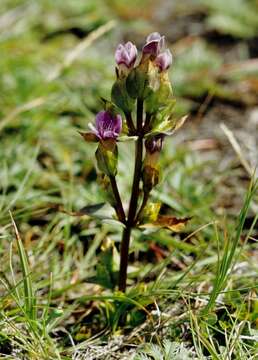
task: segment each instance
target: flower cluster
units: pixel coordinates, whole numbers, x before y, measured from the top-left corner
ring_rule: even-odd
[[[124,291],[126,284],[126,274],[131,228],[143,225],[145,221],[158,224],[157,218],[160,204],[148,203],[150,194],[153,188],[159,183],[160,177],[159,156],[162,149],[165,136],[170,135],[182,125],[183,121],[174,121],[173,110],[175,103],[169,78],[168,70],[172,63],[172,55],[165,42],[165,37],[156,32],[148,36],[139,56],[137,48],[131,41],[118,45],[115,52],[116,72],[116,79],[111,90],[111,100],[103,100],[105,108],[96,115],[95,125],[90,124],[90,131],[80,133],[86,141],[97,143],[96,158],[98,167],[101,173],[110,204],[115,208],[117,218],[124,226],[123,236],[121,244],[121,259],[119,277],[119,289]],[[135,168],[128,214],[125,212],[116,181],[118,157],[118,142],[131,139],[135,140]]]
[[[111,91],[111,101],[104,101],[104,110],[100,111],[96,116],[95,125],[90,124],[91,131],[80,133],[86,141],[99,142],[99,147],[104,155],[101,157],[103,162],[107,157],[109,160],[117,154],[117,148],[116,143],[122,130],[129,136],[139,136],[145,140],[147,164],[150,166],[149,162],[158,156],[148,156],[161,151],[164,138],[173,127],[173,123],[171,119],[171,115],[174,102],[171,85],[168,76],[168,70],[172,63],[172,55],[165,43],[165,37],[156,32],[152,32],[146,39],[146,41],[142,48],[141,57],[137,60],[138,52],[137,47],[130,41],[118,45],[115,52],[116,71],[117,77]],[[141,119],[133,120],[133,116],[135,112],[136,103],[145,103],[145,115]],[[116,173],[116,169],[109,169],[99,163],[100,156],[97,157],[99,167],[106,170],[107,175]],[[106,161],[106,163],[111,163],[116,166],[117,161]],[[122,114],[124,115],[125,121],[122,120]],[[156,166],[154,159],[153,166]],[[146,177],[143,176],[143,182]],[[105,146],[108,142],[109,146]]]

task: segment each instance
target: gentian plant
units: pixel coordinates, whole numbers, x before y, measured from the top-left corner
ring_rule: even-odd
[[[159,156],[166,136],[170,135],[183,124],[185,118],[175,120],[173,113],[175,102],[169,77],[168,71],[172,63],[172,54],[165,44],[165,37],[156,32],[148,36],[138,60],[138,52],[136,47],[131,41],[124,44],[119,44],[115,52],[116,70],[116,78],[111,91],[111,101],[104,100],[104,109],[96,115],[95,127],[90,123],[91,131],[80,133],[87,142],[94,142],[98,143],[96,154],[97,163],[99,170],[107,180],[111,195],[110,202],[116,213],[116,217],[123,225],[123,231],[120,249],[120,266],[118,284],[119,291],[125,292],[126,287],[129,247],[132,229],[137,228],[142,228],[151,226],[176,230],[189,219],[177,219],[172,216],[159,214],[160,204],[150,201],[150,193],[160,180]],[[135,141],[135,157],[134,174],[128,211],[126,211],[122,202],[116,180],[118,156],[118,143],[122,136]]]

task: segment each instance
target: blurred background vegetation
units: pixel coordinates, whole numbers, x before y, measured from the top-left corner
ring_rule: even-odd
[[[248,340],[240,336],[238,345],[231,352],[237,358],[254,359],[257,354],[257,338],[258,304],[257,297],[258,272],[257,229],[255,225],[257,210],[257,192],[253,197],[244,224],[238,250],[237,265],[227,285],[228,292],[215,307],[210,329],[203,328],[198,345],[194,343],[195,326],[200,326],[199,318],[183,316],[187,310],[201,306],[216,279],[218,254],[223,254],[225,243],[236,227],[238,214],[244,204],[244,197],[257,164],[258,102],[258,0],[140,0],[27,0],[0,0],[0,205],[1,307],[0,354],[12,357],[16,350],[21,358],[42,359],[70,358],[72,345],[91,339],[94,334],[101,345],[119,329],[119,315],[131,308],[125,301],[119,302],[111,290],[117,266],[117,251],[121,230],[116,223],[69,216],[57,210],[75,211],[86,205],[104,201],[105,193],[100,189],[94,163],[94,148],[80,139],[77,131],[86,128],[101,108],[100,97],[109,98],[114,78],[114,50],[119,42],[134,41],[140,49],[147,34],[156,30],[165,35],[174,58],[170,74],[177,103],[175,116],[190,115],[184,126],[174,137],[167,139],[162,156],[163,182],[153,193],[153,199],[163,202],[162,213],[193,217],[184,232],[177,234],[164,230],[160,232],[135,232],[130,257],[130,283],[132,287],[132,298],[149,312],[166,311],[169,319],[164,326],[158,325],[155,336],[179,342],[195,347],[194,356],[211,356],[213,344],[219,360],[232,345],[224,334],[226,328],[230,335],[239,326]],[[151,327],[159,320],[137,307],[128,315],[126,336],[120,345],[111,343],[103,360],[115,351],[127,354],[131,347],[124,343],[152,342]],[[10,220],[10,209],[17,224],[28,258],[28,274],[37,304],[37,320],[41,335],[28,340],[32,330],[24,306],[24,275]],[[128,201],[132,169],[131,158],[133,146],[120,144],[119,183],[124,202]],[[130,331],[147,323],[145,330],[134,335]],[[112,216],[111,208],[105,210],[108,219]],[[204,299],[194,297],[204,292]],[[179,288],[180,294],[172,292]]]

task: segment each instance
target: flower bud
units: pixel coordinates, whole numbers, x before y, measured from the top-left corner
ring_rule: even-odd
[[[132,98],[137,98],[146,99],[150,95],[152,91],[156,91],[159,87],[159,81],[160,81],[158,72],[156,66],[150,61],[143,62],[131,71],[126,80],[126,84],[127,90],[129,94]]]
[[[143,172],[142,176],[143,180],[143,191],[149,193],[159,182],[160,174],[158,162],[160,152],[162,149],[164,137],[164,134],[156,134],[158,135],[151,136],[146,139],[145,142],[146,153],[144,161]]]
[[[172,62],[172,55],[169,49],[166,49],[166,50],[158,55],[155,60],[155,64],[159,67],[160,71],[164,71],[168,69],[171,66]]]
[[[143,185],[143,191],[148,194],[159,182],[159,169],[156,167],[154,167],[147,165],[145,166],[144,166],[142,175]]]
[[[168,76],[168,72],[160,72],[162,73],[158,74],[159,78],[159,87],[156,91],[152,91],[148,97],[147,96],[146,101],[145,108],[147,113],[151,114],[155,114],[159,112],[163,109],[170,105],[171,102],[173,98],[173,93],[171,84]]]
[[[162,150],[163,142],[165,135],[163,134],[159,134],[152,136],[148,137],[145,141],[145,146],[147,154],[148,153],[153,154],[156,152],[158,152],[158,153]]]
[[[115,58],[117,65],[123,64],[127,67],[129,68],[133,66],[136,60],[137,56],[137,50],[136,46],[130,41],[125,44],[126,45],[119,44],[116,50],[115,54]]]
[[[119,75],[127,75],[128,71],[129,70],[133,67],[137,57],[137,49],[135,45],[131,42],[130,41],[125,44],[119,44],[115,52],[115,60],[118,66],[118,69]]]
[[[143,98],[143,96],[147,81],[147,75],[143,70],[142,72],[141,66],[138,66],[131,71],[126,80],[126,88],[129,95],[134,99],[139,98]]]
[[[143,58],[144,57],[147,55],[154,59],[155,58],[156,58],[163,49],[165,44],[165,37],[160,35],[158,32],[153,32],[155,33],[152,33],[147,37],[145,45],[144,45],[142,50],[143,54]]]

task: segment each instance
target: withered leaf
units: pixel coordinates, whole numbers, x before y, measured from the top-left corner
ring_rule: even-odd
[[[83,137],[86,142],[98,142],[99,140],[97,136],[92,132],[83,132],[79,131],[79,134]]]
[[[156,218],[158,219],[152,223],[143,224],[139,227],[146,228],[166,228],[172,231],[177,232],[181,231],[185,226],[187,222],[192,218],[190,217],[188,217],[179,219],[173,216],[167,215],[160,215]]]
[[[173,129],[172,128],[173,133],[183,126],[183,125],[188,117],[188,115],[184,115],[186,116],[181,117],[176,123]]]

